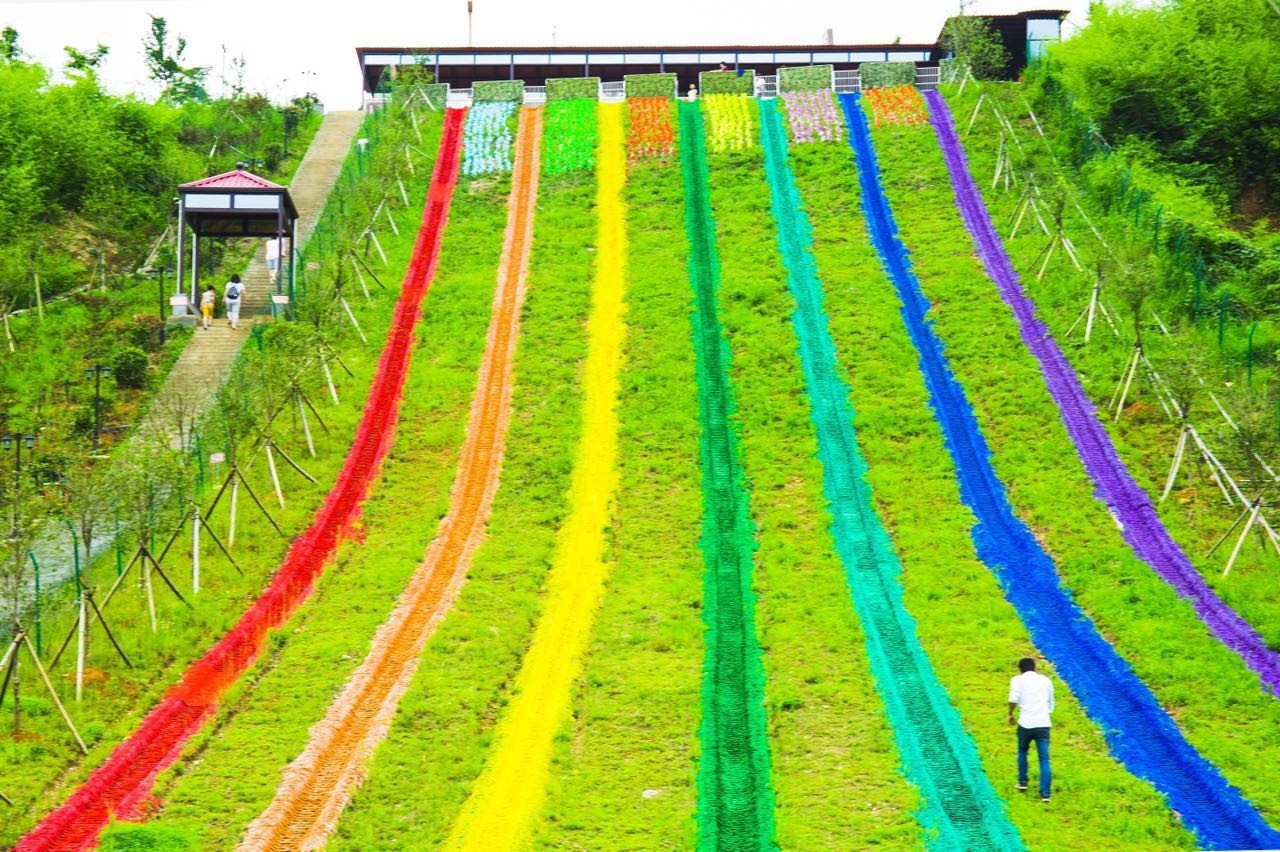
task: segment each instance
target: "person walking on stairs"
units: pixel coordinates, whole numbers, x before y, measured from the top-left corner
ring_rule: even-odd
[[[1052,680],[1036,671],[1035,659],[1023,657],[1019,662],[1020,674],[1011,679],[1008,703],[1008,723],[1015,725],[1014,712],[1018,707],[1017,732],[1017,790],[1024,792],[1028,789],[1028,752],[1031,742],[1036,742],[1039,772],[1039,787],[1041,802],[1050,802],[1051,788],[1050,747],[1051,714],[1054,708],[1054,692]]]
[[[209,329],[216,305],[216,294],[212,285],[207,285],[201,296],[200,305],[202,322],[202,326],[205,330]]]
[[[244,292],[244,287],[238,274],[233,274],[224,291],[224,301],[226,305],[227,317],[230,327],[234,329],[238,329],[239,315],[241,304],[241,298]]]
[[[282,248],[283,237],[280,234],[275,237],[266,242],[265,258],[269,273],[269,283],[274,286],[278,278]]]

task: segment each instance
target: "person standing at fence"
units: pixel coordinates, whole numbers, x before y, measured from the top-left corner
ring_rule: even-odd
[[[226,305],[227,317],[230,327],[234,329],[238,328],[239,317],[244,287],[238,274],[233,274],[224,289],[224,301]]]
[[[1051,794],[1050,741],[1051,721],[1050,716],[1054,708],[1054,692],[1052,680],[1036,671],[1035,659],[1023,657],[1019,662],[1020,674],[1011,679],[1009,692],[1008,721],[1010,725],[1015,725],[1014,710],[1018,708],[1017,729],[1017,790],[1024,792],[1028,789],[1028,752],[1031,742],[1036,742],[1039,771],[1039,789],[1041,802],[1049,803]]]

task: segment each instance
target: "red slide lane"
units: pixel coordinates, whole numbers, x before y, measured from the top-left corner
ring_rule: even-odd
[[[310,592],[315,581],[360,513],[361,503],[389,447],[397,417],[421,305],[435,273],[441,241],[458,172],[465,109],[449,109],[421,226],[362,419],[340,474],[310,526],[292,545],[268,587],[228,633],[185,672],[183,678],[128,737],[64,804],[48,816],[19,843],[17,850],[77,850],[92,847],[112,814],[127,815],[149,791],[156,773],[175,760],[183,743],[198,730],[221,696],[257,657],[267,631],[283,623]]]

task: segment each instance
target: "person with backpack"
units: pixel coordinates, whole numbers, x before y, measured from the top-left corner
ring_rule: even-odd
[[[227,317],[230,327],[234,329],[238,329],[239,316],[244,287],[238,274],[233,274],[224,289],[224,301],[226,305]]]
[[[216,294],[212,285],[207,285],[201,296],[200,305],[202,321],[202,328],[206,330],[210,328],[210,324],[216,307]]]

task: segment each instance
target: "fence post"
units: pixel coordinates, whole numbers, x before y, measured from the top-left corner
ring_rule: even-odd
[[[34,604],[35,634],[37,656],[43,656],[42,647],[42,634],[40,574],[40,566],[33,551],[29,549],[28,554],[34,568],[34,585],[35,589]]]

